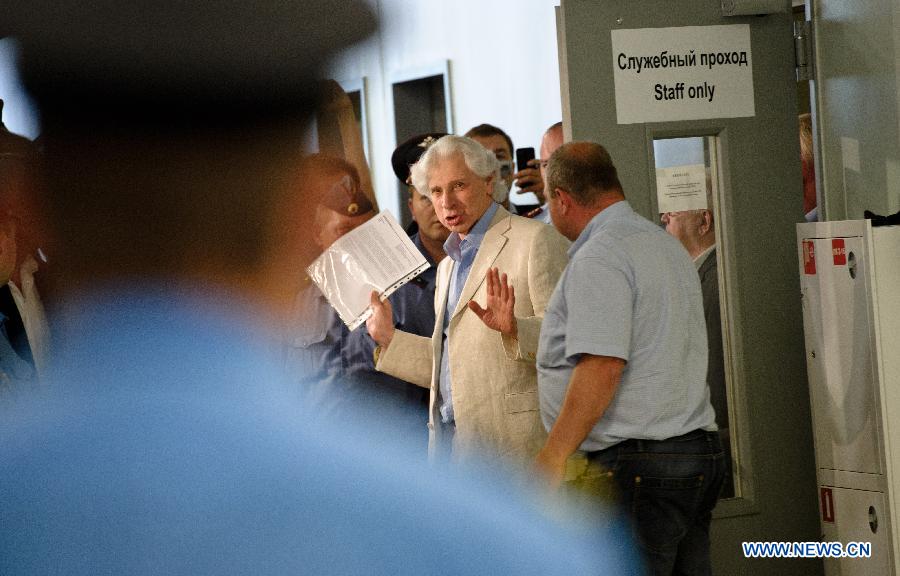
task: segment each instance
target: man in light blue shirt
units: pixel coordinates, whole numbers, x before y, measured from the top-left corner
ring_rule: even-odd
[[[552,155],[548,168],[549,204],[553,223],[572,243],[567,267],[545,311],[537,360],[542,417],[550,433],[536,461],[554,485],[562,479],[567,458],[580,448],[590,459],[613,471],[625,507],[631,511],[639,539],[655,574],[709,574],[709,523],[724,476],[724,460],[706,383],[707,342],[701,292],[696,270],[681,244],[654,224],[636,214],[627,203],[608,152],[597,144],[583,142],[564,145]]]

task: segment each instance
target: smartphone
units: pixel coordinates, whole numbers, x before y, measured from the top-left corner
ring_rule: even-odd
[[[535,158],[535,149],[531,146],[526,148],[519,148],[515,150],[516,160],[516,170],[519,171],[529,167],[528,162]]]

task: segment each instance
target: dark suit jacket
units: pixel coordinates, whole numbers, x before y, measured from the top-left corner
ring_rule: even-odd
[[[711,403],[716,413],[716,422],[719,428],[728,428],[728,417],[722,337],[716,250],[714,247],[698,271],[700,278],[707,329],[709,355],[708,362],[707,382],[710,390]]]

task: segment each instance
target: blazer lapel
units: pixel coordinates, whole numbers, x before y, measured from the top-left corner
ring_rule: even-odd
[[[436,337],[443,332],[443,320],[446,313],[447,301],[450,281],[456,264],[451,258],[446,257],[439,263],[436,278],[436,307],[434,335]]]
[[[511,214],[500,205],[497,210],[487,230],[479,248],[456,307],[452,314],[451,319],[466,309],[469,302],[484,282],[487,272],[508,240],[505,234],[509,229]]]

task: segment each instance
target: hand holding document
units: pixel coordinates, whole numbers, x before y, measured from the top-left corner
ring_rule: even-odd
[[[353,331],[371,315],[370,295],[373,290],[378,292],[382,300],[429,267],[428,262],[389,212],[382,212],[337,240],[307,268],[307,274],[318,287],[346,325]]]

